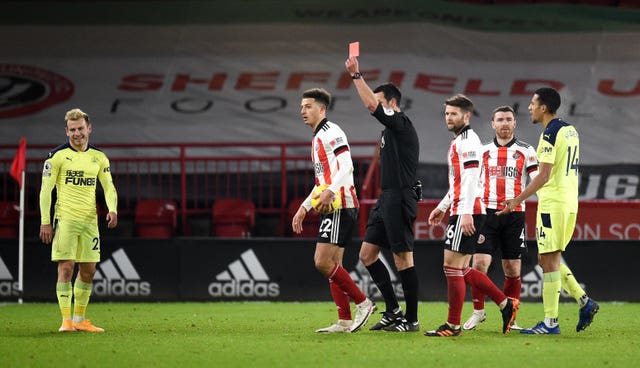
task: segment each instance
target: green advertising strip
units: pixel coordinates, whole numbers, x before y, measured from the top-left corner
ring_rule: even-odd
[[[612,7],[565,4],[480,5],[451,0],[416,0],[400,1],[378,0],[332,0],[314,1],[306,0],[290,1],[286,0],[178,1],[24,1],[5,1],[1,3],[0,24],[7,25],[117,25],[121,24],[148,25],[202,24],[207,25],[240,23],[255,24],[281,23],[304,24],[370,24],[393,23],[431,23],[477,30],[518,32],[561,31],[640,31],[640,10]]]

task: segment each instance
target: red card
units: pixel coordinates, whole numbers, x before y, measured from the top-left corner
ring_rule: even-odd
[[[349,57],[358,57],[359,55],[359,42],[353,42],[349,44]]]

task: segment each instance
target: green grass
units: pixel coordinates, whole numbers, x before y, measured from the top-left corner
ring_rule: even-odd
[[[200,366],[221,367],[272,366],[295,367],[440,367],[444,366],[469,367],[634,367],[640,357],[640,318],[640,303],[602,303],[593,325],[581,333],[575,333],[578,307],[572,303],[560,304],[561,336],[527,336],[512,332],[505,336],[500,333],[501,321],[498,309],[487,303],[488,319],[476,331],[468,332],[457,338],[428,338],[419,333],[394,333],[370,331],[366,328],[354,334],[315,334],[314,329],[327,325],[337,318],[333,303],[253,303],[249,302],[213,303],[91,303],[88,311],[90,319],[108,331],[102,334],[56,332],[60,322],[57,304],[0,305],[0,366],[5,367],[189,367]],[[420,303],[421,330],[436,328],[446,319],[446,303]],[[518,315],[519,325],[528,327],[536,323],[543,313],[541,303],[524,303]],[[463,312],[463,319],[470,315],[471,305],[467,303]],[[367,327],[377,321],[380,315],[374,315]]]

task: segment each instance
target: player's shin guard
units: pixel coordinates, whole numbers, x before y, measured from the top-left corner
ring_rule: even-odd
[[[560,294],[561,286],[560,273],[558,270],[553,272],[543,273],[543,302],[544,308],[545,318],[549,318],[553,319],[558,317],[559,298]]]
[[[466,289],[465,280],[463,274],[463,270],[461,269],[445,266],[444,270],[447,281],[448,291],[448,298],[449,310],[447,322],[458,327],[461,323],[461,314],[463,306]]]
[[[464,281],[468,284],[479,289],[482,292],[488,296],[498,305],[506,300],[506,297],[502,291],[491,281],[487,275],[479,271],[472,268],[467,267],[464,271]]]
[[[329,276],[329,280],[333,282],[343,290],[357,304],[362,302],[367,298],[358,287],[353,280],[347,271],[340,265],[336,263],[334,267]]]
[[[476,287],[472,286],[471,287],[472,299],[473,305],[473,309],[476,310],[484,310],[484,304],[485,294]]]
[[[66,282],[62,283],[58,282],[56,285],[56,293],[59,306],[63,319],[71,319],[71,309],[72,299],[73,295],[71,282]]]
[[[516,299],[520,299],[521,285],[522,287],[521,276],[513,277],[509,277],[505,276],[504,284],[503,287],[503,291],[506,296]]]
[[[74,286],[74,322],[80,322],[84,319],[86,311],[87,305],[88,305],[92,289],[92,283],[86,283],[79,279],[76,279]]]
[[[329,279],[329,283],[332,296],[338,312],[338,318],[341,320],[352,320],[351,312],[350,307],[350,301],[349,297],[346,292],[339,287],[336,283]]]
[[[580,304],[580,298],[585,295],[585,292],[579,284],[573,275],[571,270],[564,264],[561,263],[559,271],[560,271],[561,284],[564,289]]]

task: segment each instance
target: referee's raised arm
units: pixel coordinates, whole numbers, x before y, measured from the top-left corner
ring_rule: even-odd
[[[352,78],[359,95],[363,102],[366,108],[371,112],[375,111],[379,103],[374,93],[371,89],[366,83],[362,75],[359,70],[359,65],[357,57],[349,57],[345,62],[345,66]]]

